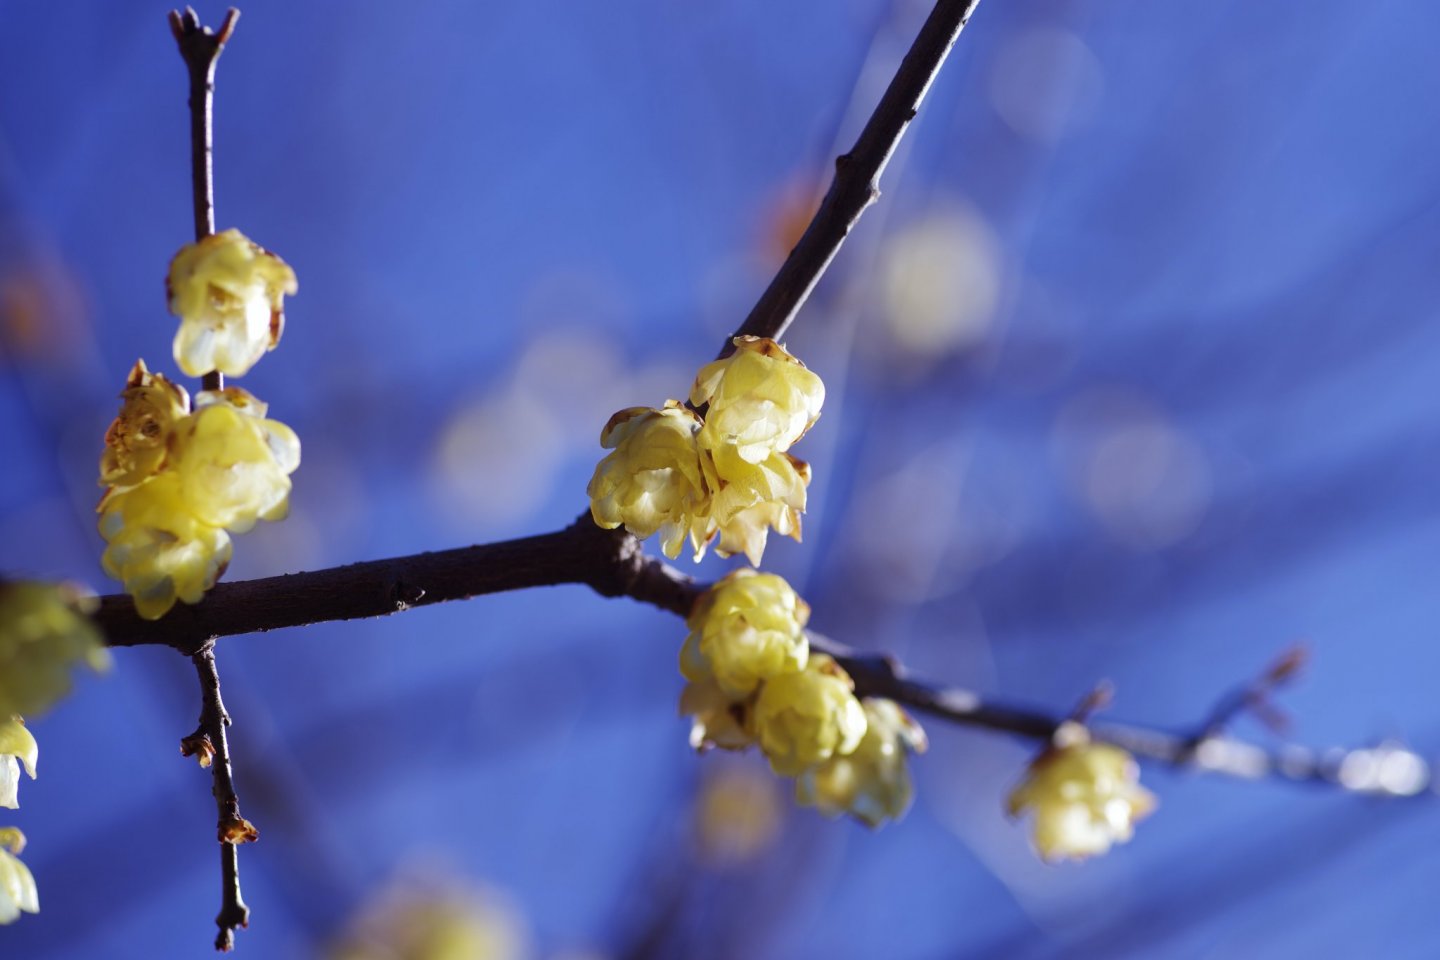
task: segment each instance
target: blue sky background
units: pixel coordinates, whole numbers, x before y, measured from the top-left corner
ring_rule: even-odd
[[[1009,700],[1066,708],[1103,676],[1117,683],[1116,716],[1181,729],[1294,640],[1310,643],[1314,667],[1285,697],[1298,741],[1355,745],[1400,736],[1428,757],[1440,747],[1436,377],[1440,374],[1440,117],[1433,108],[1440,7],[1403,1],[1141,4],[986,1],[961,40],[867,215],[788,341],[830,387],[824,418],[797,449],[817,470],[804,544],[773,543],[765,561],[810,599],[815,627],[855,646],[899,651],[917,671]],[[301,278],[283,345],[244,379],[305,442],[289,520],[237,538],[232,580],[553,530],[576,516],[609,412],[678,395],[761,291],[801,213],[867,115],[926,10],[911,0],[304,5],[252,0],[220,65],[216,125],[217,219],[281,253]],[[877,833],[788,810],[772,843],[739,866],[696,855],[690,827],[698,791],[757,767],[690,755],[676,711],[678,620],[575,588],[555,588],[221,643],[242,802],[264,838],[241,854],[253,924],[238,943],[248,957],[314,957],[375,890],[417,873],[505,891],[539,955],[625,956],[665,916],[662,957],[1435,957],[1440,806],[1431,797],[1392,803],[1281,784],[1238,784],[1145,769],[1163,804],[1127,847],[1086,866],[1043,867],[999,809],[1032,747],[934,723],[910,818]],[[125,373],[138,355],[173,374],[163,270],[190,230],[185,78],[159,6],[129,0],[68,10],[0,0],[0,569],[112,588],[97,565],[95,461]],[[135,958],[205,956],[219,897],[209,780],[175,752],[198,712],[191,667],[168,650],[121,650],[113,671],[34,724],[43,760],[12,821],[27,832],[44,912],[0,931],[0,957]]]

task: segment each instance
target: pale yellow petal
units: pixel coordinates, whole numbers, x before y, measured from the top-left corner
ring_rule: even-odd
[[[181,249],[172,261],[167,279],[169,310],[182,320],[172,347],[176,362],[188,375],[199,376],[214,370],[233,376],[242,376],[263,354],[277,345],[284,324],[283,297],[297,292],[295,273],[282,261],[232,229],[206,237]]]

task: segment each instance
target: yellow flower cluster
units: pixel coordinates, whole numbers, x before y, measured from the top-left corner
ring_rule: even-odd
[[[221,574],[232,556],[229,532],[247,532],[258,519],[279,520],[287,514],[292,472],[300,465],[300,441],[287,425],[266,418],[267,406],[245,390],[233,387],[196,394],[193,411],[186,390],[159,374],[151,374],[140,360],[129,374],[120,412],[108,430],[100,467],[102,484],[108,487],[98,508],[100,532],[108,544],[101,562],[107,574],[123,582],[142,618],[158,619],[178,600],[196,604]]]
[[[0,583],[0,717],[40,714],[71,690],[71,669],[80,663],[96,670],[104,670],[110,662],[99,631],[86,615],[94,600],[72,586],[22,581]]]
[[[21,912],[39,913],[38,893],[34,877],[17,855],[23,851],[26,841],[23,833],[18,828],[0,828],[0,924],[8,924],[17,919]]]
[[[597,466],[587,490],[595,523],[608,530],[622,526],[641,539],[660,531],[665,555],[676,558],[687,538],[697,561],[712,541],[719,556],[744,553],[753,565],[760,564],[770,531],[799,540],[810,475],[809,466],[786,452],[818,419],[825,394],[822,380],[771,339],[737,336],[734,354],[702,367],[689,395],[690,409],[671,399],[663,408],[629,408],[614,415],[602,432],[601,443],[610,452]]]
[[[924,733],[890,701],[856,699],[852,678],[828,655],[811,652],[804,630],[810,610],[781,577],[741,568],[715,584],[698,601],[687,621],[690,631],[680,656],[681,671],[688,682],[680,701],[681,713],[692,717],[691,745],[701,750],[713,747],[739,751],[758,744],[776,775],[798,778],[797,793],[801,801],[830,813],[849,812],[873,827],[903,814],[911,798],[905,749],[924,749]]]
[[[34,878],[18,856],[25,844],[25,837],[17,828],[0,828],[0,925],[12,922],[23,912],[38,913],[38,896]],[[33,780],[39,751],[35,740],[18,715],[0,721],[0,807],[18,808],[18,784],[20,763]]]
[[[182,248],[171,261],[167,279],[168,308],[182,320],[173,343],[174,361],[189,376],[200,376],[215,370],[231,376],[243,376],[265,352],[276,347],[284,328],[283,297],[297,292],[297,279],[292,269],[279,258],[255,244],[237,230],[229,229]]]
[[[1012,818],[1030,810],[1034,811],[1034,844],[1042,859],[1053,862],[1067,858],[1080,859],[1107,852],[1113,844],[1130,840],[1134,824],[1156,808],[1156,797],[1138,784],[1139,768],[1131,754],[1113,745],[1092,742],[1085,728],[1069,723],[1058,732],[1055,743],[1034,760],[1024,781],[1010,794],[1007,807]]]

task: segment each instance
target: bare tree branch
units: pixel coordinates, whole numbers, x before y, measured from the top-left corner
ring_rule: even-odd
[[[565,530],[524,539],[357,564],[306,573],[219,585],[196,606],[179,606],[157,622],[139,620],[127,595],[104,596],[95,618],[112,645],[166,644],[187,653],[204,648],[213,638],[327,621],[386,615],[422,605],[538,586],[584,583],[604,596],[626,596],[685,617],[706,586],[660,560],[645,555],[639,542],[622,531],[600,531],[586,514]],[[1420,793],[1431,784],[1425,761],[1396,745],[1320,752],[1293,746],[1270,749],[1227,737],[1207,719],[1201,735],[1174,733],[1138,725],[1090,721],[1094,735],[1139,756],[1180,768],[1247,779],[1275,776],[1290,780],[1320,782],[1350,790],[1399,796]],[[857,695],[885,697],[946,721],[1047,742],[1071,716],[990,701],[972,691],[914,679],[890,656],[859,652],[813,632],[811,646],[834,657],[855,678]],[[1222,699],[1217,709],[1229,716],[1233,694]]]
[[[810,224],[736,334],[779,339],[796,316],[863,212],[880,197],[879,179],[956,40],[976,8],[980,0],[939,0],[924,25],[852,149],[837,159],[835,177]],[[728,342],[722,356],[734,349]]]
[[[695,597],[691,578],[646,558],[638,541],[622,531],[603,531],[586,514],[564,530],[500,543],[467,547],[254,580],[217,584],[198,605],[178,605],[158,622],[140,619],[131,598],[124,594],[102,597],[96,617],[112,647],[163,643],[191,656],[214,638],[331,621],[383,616],[420,606],[531,587],[572,583],[586,584],[605,596],[627,595],[684,614]]]

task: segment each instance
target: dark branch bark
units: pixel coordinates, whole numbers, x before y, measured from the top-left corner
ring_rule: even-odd
[[[197,606],[179,605],[159,621],[142,620],[135,612],[133,601],[125,594],[102,597],[96,617],[112,646],[165,644],[191,656],[216,637],[257,632],[329,621],[383,616],[419,606],[532,587],[565,584],[586,584],[605,596],[631,596],[684,615],[694,598],[694,581],[674,569],[646,558],[638,542],[624,531],[601,531],[586,514],[565,530],[504,542],[360,563],[329,569],[216,585]]]
[[[157,622],[139,620],[127,595],[105,596],[95,617],[112,645],[165,644],[189,654],[203,649],[215,637],[395,613],[417,606],[537,586],[584,583],[604,596],[626,596],[685,617],[706,586],[658,559],[647,557],[638,541],[622,531],[600,531],[586,514],[565,530],[530,538],[217,586],[198,606],[179,606]],[[1361,792],[1406,796],[1426,790],[1431,780],[1420,759],[1399,747],[1318,752],[1294,746],[1268,749],[1225,736],[1207,720],[1204,735],[1174,733],[1137,725],[1089,722],[1093,735],[1142,757],[1180,768],[1247,779],[1270,776],[1323,783]],[[913,679],[892,657],[858,652],[817,634],[810,635],[813,649],[831,654],[855,678],[857,695],[890,698],[914,710],[954,723],[1047,742],[1069,715],[993,702],[972,691]],[[1419,776],[1406,779],[1380,775],[1385,756],[1398,757],[1399,764],[1422,764]],[[1216,709],[1230,716],[1227,696]],[[1375,776],[1357,776],[1371,767]]]
[[[879,179],[961,31],[978,5],[980,0],[939,0],[851,151],[837,158],[835,177],[812,221],[736,334],[780,339],[865,210],[880,197]],[[722,356],[732,350],[728,342]]]

